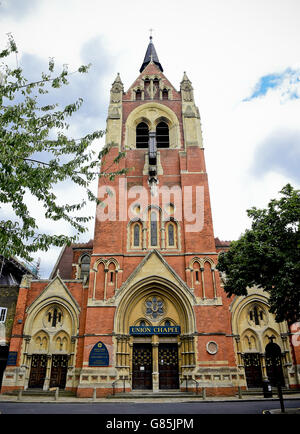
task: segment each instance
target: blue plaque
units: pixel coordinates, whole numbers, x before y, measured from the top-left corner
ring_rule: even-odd
[[[17,356],[18,352],[9,352],[8,354],[7,365],[10,366],[15,366],[17,361]]]
[[[131,326],[129,332],[132,335],[179,335],[181,331],[180,330],[180,326]]]
[[[89,366],[109,366],[109,354],[107,349],[104,343],[100,341],[99,342],[95,344],[90,353],[89,360]]]

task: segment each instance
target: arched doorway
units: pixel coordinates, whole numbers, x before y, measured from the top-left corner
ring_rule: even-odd
[[[126,376],[131,383],[132,389],[146,389],[150,390],[173,389],[180,389],[180,378],[188,372],[190,376],[195,366],[195,346],[194,339],[195,323],[193,310],[189,298],[171,282],[157,276],[137,282],[135,286],[130,288],[120,301],[115,320],[115,332],[117,336],[116,363],[119,370],[119,377]],[[125,375],[125,365],[129,366]]]
[[[266,369],[268,378],[272,386],[277,386],[278,382],[281,386],[285,385],[282,367],[281,355],[281,351],[280,346],[272,342],[266,345],[265,351],[266,363]]]

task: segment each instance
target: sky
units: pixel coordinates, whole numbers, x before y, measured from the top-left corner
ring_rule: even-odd
[[[74,137],[79,137],[89,131],[105,129],[110,87],[119,72],[126,91],[137,78],[149,41],[149,29],[153,29],[153,42],[165,75],[178,91],[185,70],[193,85],[195,102],[200,112],[206,163],[208,175],[215,236],[223,240],[235,240],[252,224],[245,211],[252,207],[265,208],[271,199],[279,197],[279,192],[287,182],[300,189],[300,55],[300,0],[190,0],[186,2],[175,0],[126,0],[115,0],[111,2],[97,0],[0,0],[0,48],[7,45],[7,33],[12,33],[19,51],[15,61],[32,77],[47,69],[48,59],[53,57],[57,66],[67,64],[70,71],[75,70],[82,64],[92,63],[90,71],[85,77],[74,76],[63,94],[54,95],[58,102],[73,102],[81,96],[84,101],[82,108],[70,121],[70,130]],[[41,257],[40,275],[44,278],[48,278],[60,252],[60,248],[53,248],[47,252],[37,252],[35,258]],[[49,224],[40,212],[38,204],[32,201],[32,213],[37,217],[41,230],[47,230]],[[68,194],[73,194],[69,185],[61,185],[60,190],[62,199]],[[91,222],[90,231],[80,239],[85,242],[92,238],[94,226]],[[67,233],[70,229],[62,224],[58,229]],[[90,205],[89,212],[94,216],[94,205]],[[100,139],[97,148],[103,145]]]

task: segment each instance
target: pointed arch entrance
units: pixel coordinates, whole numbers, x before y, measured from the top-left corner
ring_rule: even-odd
[[[189,294],[185,294],[177,285],[161,277],[154,276],[140,281],[127,290],[120,300],[115,319],[115,330],[117,337],[116,363],[119,373],[119,377],[124,376],[130,381],[132,389],[178,389],[180,385],[180,379],[188,370],[189,374],[195,368],[195,345],[194,341],[195,319]]]
[[[282,369],[281,352],[280,346],[273,342],[268,343],[265,349],[266,361],[266,369],[268,378],[272,386],[274,387],[278,385],[278,382],[281,386],[285,386],[283,371]]]

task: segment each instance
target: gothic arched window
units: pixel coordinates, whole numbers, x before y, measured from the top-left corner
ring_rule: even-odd
[[[249,319],[251,324],[258,326],[265,325],[266,321],[266,314],[262,308],[259,306],[261,305],[253,304],[249,310]]]
[[[138,124],[136,128],[136,148],[148,148],[149,136],[149,130],[148,125],[144,122],[142,122]]]
[[[82,279],[87,276],[89,275],[90,265],[90,259],[91,261],[90,255],[86,254],[82,256],[80,262],[80,279]]]
[[[162,99],[164,100],[168,100],[168,90],[167,89],[163,89],[162,94]]]
[[[151,211],[150,216],[150,242],[151,246],[157,246],[158,244],[158,216],[156,212],[155,211]]]
[[[167,247],[176,247],[177,238],[176,233],[176,226],[174,222],[168,222],[166,228],[167,243]]]
[[[140,248],[141,246],[141,227],[140,223],[135,223],[133,224],[132,235],[132,246],[135,248]]]
[[[169,148],[169,129],[168,125],[164,122],[162,121],[161,123],[160,121],[156,127],[156,136],[157,148]]]
[[[137,89],[136,92],[136,100],[141,100],[141,96],[142,94],[140,89]]]
[[[153,81],[153,99],[158,99],[159,97],[159,81],[156,77]]]
[[[144,81],[144,96],[146,100],[147,100],[151,99],[150,84],[150,79],[148,78],[147,77]]]
[[[48,311],[47,320],[48,318],[48,326],[55,327],[58,325],[61,325],[62,319],[62,313],[60,309],[55,306]]]

